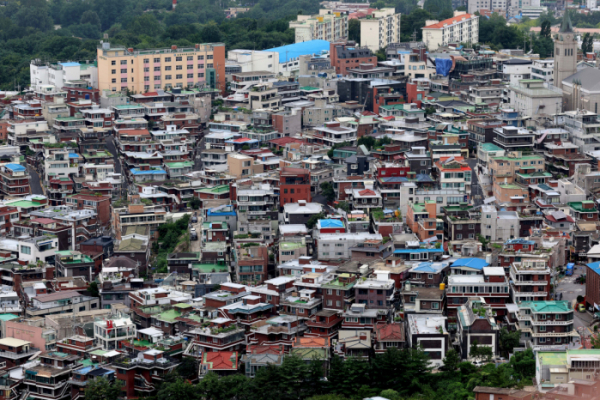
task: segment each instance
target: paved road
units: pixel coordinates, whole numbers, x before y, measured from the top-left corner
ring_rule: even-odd
[[[472,177],[471,194],[473,205],[476,206],[483,204],[483,192],[479,184],[478,180],[478,176],[476,172],[476,167],[478,160],[474,158],[470,158],[466,160],[466,161],[472,171],[471,176]]]
[[[561,279],[558,283],[555,293],[562,293],[562,299],[570,302],[572,307],[574,305],[577,297],[580,296],[585,296],[585,290],[586,286],[574,282],[576,278],[584,273],[584,266],[577,265],[575,270],[573,276],[565,277]],[[593,317],[590,312],[581,313],[576,310],[574,312],[574,326],[576,329],[580,327],[584,327],[584,335],[593,333],[589,327]]]
[[[108,150],[113,156],[115,164],[115,172],[121,174],[122,172],[121,163],[118,154],[119,154],[117,150],[112,136],[109,136],[106,141]]]
[[[198,223],[194,224],[190,224],[195,228],[198,236],[198,240],[192,241],[194,240],[190,240],[190,252],[201,252],[201,237],[202,229],[201,231],[202,224],[202,220],[203,222],[202,216],[198,215]]]
[[[31,194],[36,194],[45,195],[45,193],[42,187],[39,174],[37,172],[32,166],[28,165],[27,164],[27,168],[31,176],[30,183]]]
[[[198,143],[195,149],[194,158],[194,165],[193,169],[194,171],[198,171],[202,170],[202,163],[200,157],[200,153],[205,147],[204,142],[204,138],[202,138]]]

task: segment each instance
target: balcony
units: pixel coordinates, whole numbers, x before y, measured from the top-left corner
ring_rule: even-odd
[[[28,351],[14,352],[4,351],[0,351],[0,358],[6,358],[14,360],[26,357],[29,357],[41,351],[40,349],[30,347]]]

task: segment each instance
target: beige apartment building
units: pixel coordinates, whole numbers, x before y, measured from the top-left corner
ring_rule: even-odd
[[[264,171],[264,166],[261,164],[254,164],[254,158],[246,155],[235,153],[232,154],[230,153],[227,158],[227,163],[229,171],[229,175],[233,176],[237,179],[243,178],[247,178]]]
[[[144,93],[166,88],[209,87],[225,91],[225,47],[224,43],[198,44],[190,48],[180,48],[173,46],[169,49],[158,49],[136,50],[132,48],[116,47],[111,47],[110,43],[102,42],[97,50],[98,72],[98,84],[100,92],[104,90],[117,91],[128,89],[134,93]]]
[[[380,49],[385,48],[392,43],[400,43],[401,35],[400,27],[401,25],[401,13],[395,13],[395,8],[382,8],[384,9],[374,11],[371,15],[360,19],[361,43],[361,47],[368,47],[371,51],[375,52]]]
[[[331,10],[321,9],[318,15],[298,15],[296,21],[290,21],[289,25],[290,29],[294,29],[295,33],[295,43],[305,42],[312,40],[324,40],[332,42],[341,39],[346,39],[348,35],[348,17],[347,13],[335,12]]]
[[[440,47],[446,46],[451,43],[478,43],[479,38],[478,33],[478,16],[459,11],[454,11],[454,17],[443,21],[431,20],[426,21],[426,26],[422,28],[423,34],[423,41],[426,45],[429,51],[437,50]]]

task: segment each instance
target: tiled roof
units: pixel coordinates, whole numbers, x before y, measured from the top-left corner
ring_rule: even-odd
[[[445,26],[449,26],[455,23],[462,21],[463,19],[467,20],[473,17],[471,14],[464,14],[458,16],[441,21],[435,24],[430,25],[422,28],[423,29],[440,29],[444,27]]]
[[[207,366],[209,370],[237,370],[238,360],[238,352],[216,351],[218,352],[205,352],[202,363]]]
[[[391,324],[377,325],[376,327],[377,341],[405,341],[405,336],[404,325],[399,323],[393,323]]]

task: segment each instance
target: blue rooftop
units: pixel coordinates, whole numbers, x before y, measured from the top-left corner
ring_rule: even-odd
[[[236,213],[233,211],[221,211],[218,209],[213,209],[208,209],[207,214],[207,216],[236,216]]]
[[[448,263],[444,262],[445,263],[435,262],[437,263],[429,262],[421,262],[416,266],[411,269],[410,272],[434,273],[438,273],[448,266]]]
[[[476,258],[461,258],[454,262],[451,266],[452,268],[457,267],[466,267],[478,270],[482,270],[485,267],[489,266],[489,262],[488,264],[484,259]]]
[[[132,168],[130,172],[134,175],[145,175],[162,174],[166,174],[166,171],[160,168],[158,169],[145,170],[141,170],[138,168]]]
[[[520,244],[531,245],[535,245],[535,242],[533,241],[520,238],[516,238],[514,239],[510,239],[504,243],[508,245],[513,244]]]
[[[319,220],[318,222],[321,229],[324,228],[344,228],[344,224],[341,220],[333,219],[325,219],[323,220]]]
[[[442,253],[444,250],[442,248],[436,249],[437,248],[413,249],[410,248],[406,249],[398,249],[394,250],[394,254],[400,254],[421,253],[433,253],[437,252]]]
[[[314,54],[318,54],[324,51],[329,51],[330,47],[329,41],[323,40],[313,40],[304,42],[287,45],[270,49],[264,50],[270,52],[279,52],[279,62],[282,63],[297,58],[302,55]]]
[[[599,262],[595,262],[587,264],[588,267],[594,272],[599,275],[600,275],[600,260]]]
[[[69,158],[79,158],[79,155],[75,153],[69,153]]]
[[[60,62],[59,64],[65,67],[70,67],[77,66],[81,65],[77,62]]]
[[[15,172],[22,172],[26,170],[22,165],[13,163],[10,163],[5,165],[6,167],[7,168]]]

